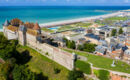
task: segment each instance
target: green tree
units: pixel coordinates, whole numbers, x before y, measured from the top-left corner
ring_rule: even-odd
[[[15,66],[12,72],[13,74],[13,79],[16,80],[48,80],[48,78],[44,76],[43,75],[42,73],[38,74],[35,73],[30,71],[27,67],[27,65],[15,65]]]
[[[6,62],[3,64],[1,64],[0,69],[0,75],[1,75],[7,80],[9,79],[9,76],[10,72],[9,72],[11,68],[11,66],[8,60],[7,62]]]
[[[27,66],[23,65],[18,66],[20,65],[15,65],[14,69],[13,70],[13,79],[16,80],[35,80],[35,78],[34,74],[27,69]]]
[[[78,45],[77,49],[81,51],[83,51],[84,47],[82,45]]]
[[[74,41],[70,41],[71,45],[71,48],[74,49],[76,48],[76,45]]]
[[[83,50],[87,52],[94,52],[95,50],[96,45],[91,43],[86,43],[82,46],[84,46],[84,49]]]
[[[79,78],[83,78],[84,76],[83,77],[83,72],[75,70],[71,71],[70,71],[68,76],[68,80],[77,80]]]
[[[122,28],[120,28],[119,33],[120,34],[124,33],[123,32]]]
[[[116,36],[117,31],[118,30],[114,29],[113,28],[111,36]]]
[[[69,40],[65,38],[63,40],[65,41],[67,48],[75,49],[76,47],[76,43],[73,41]]]

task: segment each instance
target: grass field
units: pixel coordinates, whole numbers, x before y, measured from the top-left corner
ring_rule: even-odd
[[[63,49],[66,51],[70,52],[70,53],[74,52],[79,55],[81,55],[87,57],[88,61],[88,62],[92,63],[94,67],[96,67],[110,70],[117,71],[121,72],[130,73],[130,65],[127,64],[121,61],[117,61],[116,63],[116,67],[111,67],[111,65],[113,61],[113,59],[107,58],[101,56],[97,56],[92,54],[88,54],[84,52],[77,51],[68,49]]]
[[[56,31],[59,32],[70,30],[76,29],[77,28],[70,25],[66,25],[61,27]]]
[[[79,22],[81,23],[75,23],[74,25],[78,27],[78,26],[86,28],[90,26],[91,25],[93,24],[91,23],[83,23]]]
[[[42,28],[43,31],[53,33],[54,31],[47,28]]]
[[[21,51],[28,50],[29,51],[31,56],[32,56],[31,60],[26,64],[29,65],[29,69],[34,72],[38,73],[42,73],[41,72],[46,76],[50,79],[48,80],[62,80],[60,79],[65,80],[67,80],[68,73],[69,71],[67,69],[53,61],[47,58],[34,50],[28,47],[26,47],[20,46],[19,48],[18,46],[18,51],[23,52]],[[56,68],[61,70],[60,73],[56,74],[54,72],[55,67]]]
[[[91,73],[91,65],[88,63],[83,61],[77,60],[75,64],[77,66],[75,67],[81,70],[81,71],[85,73],[90,75]]]
[[[128,17],[112,17],[104,19],[107,20],[116,21],[119,20],[117,21],[123,20],[123,21],[128,19]]]

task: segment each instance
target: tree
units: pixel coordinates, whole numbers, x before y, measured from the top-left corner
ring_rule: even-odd
[[[83,77],[83,72],[75,70],[69,72],[68,80],[77,80],[79,78],[83,78],[84,76]]]
[[[124,33],[123,32],[122,28],[120,28],[119,33],[120,34]]]
[[[65,41],[67,48],[75,49],[76,47],[76,43],[73,41],[69,40],[65,38],[63,40]]]
[[[9,73],[11,72],[9,72],[11,68],[11,66],[8,60],[7,62],[6,62],[3,64],[1,64],[0,69],[0,75],[1,75],[7,80],[9,79]]]
[[[77,49],[81,51],[83,51],[84,47],[82,45],[78,45]]]
[[[48,78],[44,76],[43,75],[42,73],[38,74],[35,73],[30,71],[27,67],[27,65],[15,65],[15,66],[12,72],[13,74],[13,79],[16,80],[48,80]]]
[[[70,41],[71,45],[71,48],[74,49],[76,48],[76,45],[74,41]]]
[[[118,30],[114,29],[113,28],[111,36],[116,36],[117,31]]]
[[[83,50],[87,52],[94,52],[95,50],[96,45],[91,43],[86,43],[82,46],[84,46],[84,49]]]

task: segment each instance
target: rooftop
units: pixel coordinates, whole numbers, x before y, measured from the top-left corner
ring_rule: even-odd
[[[91,34],[87,34],[84,36],[91,38],[98,40],[100,40],[100,37],[97,35]]]

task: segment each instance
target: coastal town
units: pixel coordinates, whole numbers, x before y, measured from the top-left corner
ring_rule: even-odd
[[[122,12],[118,12],[113,14],[115,15],[110,15],[106,17],[105,15],[92,18],[88,18],[69,22],[62,22],[54,24],[41,24],[28,22],[24,22],[17,18],[15,18],[11,20],[5,20],[5,23],[3,23],[3,34],[9,41],[12,40],[18,40],[19,46],[22,46],[19,49],[22,50],[22,47],[27,47],[36,51],[32,56],[36,53],[40,54],[64,67],[68,70],[72,71],[74,70],[78,70],[82,72],[84,76],[80,76],[76,78],[76,80],[79,78],[79,80],[130,80],[130,12],[128,11],[124,11]],[[55,70],[54,68],[55,76],[61,73],[59,69],[56,68]],[[4,59],[2,60],[1,58],[0,63],[5,63]],[[75,80],[75,79],[71,79],[69,76],[69,80]],[[56,80],[61,80],[57,78]],[[62,80],[66,80],[67,79],[62,79]],[[73,74],[72,73],[71,78]]]

